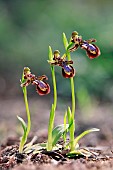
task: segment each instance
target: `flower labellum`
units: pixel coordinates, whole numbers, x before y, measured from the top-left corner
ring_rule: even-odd
[[[100,50],[97,46],[93,44],[89,44],[88,49],[87,47],[87,52],[86,52],[89,58],[92,59],[93,59],[99,56],[100,54]]]
[[[70,65],[64,65],[64,67],[62,67],[62,73],[63,77],[68,78],[74,77],[75,75],[75,69]]]
[[[91,59],[93,59],[99,56],[100,54],[100,50],[95,44],[91,44],[86,41],[85,40],[81,46],[81,48],[86,50],[86,52],[87,56]]]
[[[40,95],[45,95],[50,93],[50,87],[48,83],[41,81],[40,81],[38,85],[36,87],[36,92]]]
[[[50,88],[49,84],[43,81],[45,79],[46,79],[48,78],[44,75],[37,78],[36,76],[35,82],[34,80],[32,84],[36,85],[36,92],[40,95],[45,95],[49,93],[50,93]],[[45,76],[45,77],[44,78],[44,76]]]

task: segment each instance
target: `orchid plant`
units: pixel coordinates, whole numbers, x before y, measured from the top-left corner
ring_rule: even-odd
[[[63,33],[63,41],[65,49],[65,53],[61,57],[59,50],[54,50],[56,51],[52,52],[52,48],[49,45],[49,58],[48,62],[50,65],[52,77],[54,94],[54,98],[53,103],[51,107],[48,126],[48,136],[47,143],[37,144],[33,144],[34,140],[29,144],[25,145],[30,130],[31,124],[30,115],[27,98],[27,91],[26,87],[30,84],[35,85],[36,87],[36,92],[40,95],[45,95],[50,93],[50,87],[48,83],[46,81],[48,78],[44,75],[36,77],[35,75],[31,73],[30,69],[27,67],[24,68],[21,82],[21,86],[23,90],[25,103],[26,107],[27,116],[28,120],[28,124],[26,125],[25,121],[20,117],[18,116],[19,121],[20,121],[24,131],[24,133],[21,139],[20,143],[19,152],[24,152],[29,153],[31,150],[36,153],[41,151],[43,149],[47,149],[45,150],[50,151],[56,149],[62,148],[62,146],[58,144],[59,139],[62,137],[64,141],[64,143],[63,148],[69,150],[68,154],[66,155],[70,157],[77,154],[88,155],[90,155],[90,152],[88,150],[84,150],[80,148],[79,147],[79,140],[86,135],[90,133],[95,131],[99,131],[99,129],[95,128],[90,129],[85,131],[76,137],[75,136],[76,132],[75,125],[75,108],[76,104],[75,97],[75,89],[74,91],[75,85],[74,76],[76,75],[76,71],[73,67],[73,61],[71,57],[70,53],[76,51],[79,47],[84,50],[85,50],[87,55],[89,59],[93,59],[99,56],[100,55],[100,51],[98,47],[93,43],[97,41],[95,39],[83,40],[81,36],[75,31],[74,31],[69,42],[68,41],[66,37],[65,33]],[[72,104],[71,109],[68,105],[66,112],[65,110],[64,119],[64,123],[55,127],[54,126],[55,114],[57,103],[57,84],[55,74],[55,66],[57,66],[61,67],[62,72],[62,76],[65,78],[69,78],[70,80],[71,92],[72,100]],[[67,134],[68,130],[70,135],[70,139],[71,140],[67,141]]]
[[[30,69],[28,67],[24,67],[23,73],[22,75],[21,86],[23,91],[25,104],[27,116],[28,123],[27,126],[25,122],[21,117],[17,116],[17,117],[21,124],[24,131],[23,135],[20,141],[19,152],[22,153],[23,149],[28,137],[29,131],[30,133],[31,125],[31,115],[29,109],[28,101],[27,96],[27,89],[26,87],[30,84],[35,85],[36,87],[36,91],[39,95],[43,96],[41,95],[45,95],[49,93],[50,93],[50,87],[48,83],[44,81],[48,79],[47,76],[44,75],[36,77],[35,75],[31,73]]]

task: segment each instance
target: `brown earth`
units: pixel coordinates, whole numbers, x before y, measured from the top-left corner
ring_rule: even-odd
[[[113,170],[113,124],[112,105],[106,104],[100,106],[98,102],[92,105],[91,109],[77,109],[76,114],[76,132],[75,136],[80,133],[84,130],[94,127],[95,128],[99,128],[101,132],[96,132],[88,135],[82,139],[79,144],[81,148],[85,148],[92,152],[97,153],[88,158],[84,156],[79,157],[75,157],[72,159],[67,158],[63,153],[54,152],[50,153],[42,152],[41,154],[31,155],[19,155],[18,152],[19,137],[21,136],[22,130],[18,121],[17,120],[16,115],[22,116],[25,121],[26,119],[25,108],[24,104],[23,99],[16,99],[18,98],[10,99],[5,99],[0,100],[0,143],[1,147],[0,152],[0,170],[4,169],[23,170],[25,169],[30,170],[60,170],[64,169],[73,170],[98,170],[96,169],[103,170]],[[47,125],[49,116],[49,112],[51,105],[51,101],[43,99],[42,100],[36,99],[30,99],[30,105],[32,124],[32,128],[29,137],[29,141],[34,135],[38,136],[38,142],[44,142],[47,138]],[[59,103],[56,113],[55,125],[63,124],[63,115],[66,108],[67,103],[63,101]]]

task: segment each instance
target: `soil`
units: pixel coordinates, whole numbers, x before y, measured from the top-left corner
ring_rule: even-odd
[[[90,154],[90,156],[82,156],[84,155],[75,156],[72,158],[68,158],[66,154],[67,152],[66,150],[65,153],[62,149],[49,152],[42,150],[42,152],[37,154],[38,153],[21,154],[18,152],[19,144],[19,138],[21,134],[22,129],[20,128],[19,123],[16,118],[16,115],[21,115],[24,119],[26,118],[24,104],[23,99],[19,99],[13,100],[5,99],[0,101],[0,141],[1,145],[0,152],[0,170],[42,170],[62,170],[66,169],[71,170],[113,170],[113,128],[112,109],[111,105],[101,105],[97,104],[94,107],[86,113],[90,112],[91,113],[84,116],[81,111],[82,110],[77,109],[76,120],[77,123],[76,128],[76,132],[75,136],[80,133],[84,130],[94,127],[95,128],[100,128],[100,132],[96,132],[88,135],[81,140],[79,144],[80,144],[80,148],[84,151],[88,151]],[[47,99],[47,101],[45,101],[33,99],[29,105],[33,105],[31,108],[33,125],[28,139],[28,143],[32,139],[35,134],[38,138],[36,142],[37,143],[43,142],[47,140],[47,122],[49,115],[49,110],[50,104]],[[63,119],[62,106],[60,106],[56,112],[56,119],[55,124],[61,124]],[[44,113],[44,116],[40,116],[40,114]],[[37,108],[37,101],[39,106],[37,110]],[[43,107],[43,103],[45,103],[45,107]]]

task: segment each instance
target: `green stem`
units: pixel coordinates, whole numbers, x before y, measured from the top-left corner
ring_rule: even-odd
[[[48,136],[47,147],[47,151],[51,151],[52,149],[52,132],[54,124],[55,112],[54,107],[53,103],[51,109],[50,114],[48,128]]]
[[[21,139],[19,147],[19,153],[22,153],[24,145],[26,142],[27,138],[25,132]]]
[[[27,118],[28,122],[27,120],[28,123],[26,127],[26,125],[24,121],[25,120],[21,120],[23,119],[19,117],[18,118],[23,126],[21,127],[24,127],[24,133],[21,139],[19,147],[19,153],[22,153],[25,142],[26,143],[28,135],[30,131],[31,125],[31,121],[29,108],[28,104],[27,95],[27,91],[26,87],[22,87],[24,96],[25,107],[26,107]]]
[[[23,87],[24,100],[26,109],[27,116],[28,124],[27,122],[27,126],[26,139],[30,131],[31,127],[31,118],[29,108],[27,96],[27,88],[25,87]]]
[[[74,138],[75,126],[75,120],[74,122],[75,118],[75,94],[74,85],[74,81],[73,77],[71,79],[70,77],[71,87],[72,103],[72,112],[71,110],[72,115],[73,123],[71,127],[70,128],[70,143],[71,151],[75,150],[75,144],[74,140],[75,136]],[[69,52],[67,50],[67,56],[68,60],[71,60],[71,57]]]
[[[67,131],[66,130],[67,118],[67,110],[64,115],[64,131]],[[63,136],[64,144],[64,146],[66,142],[66,138],[67,134],[68,133],[64,132]]]
[[[54,104],[54,110],[56,110],[57,100],[57,91],[56,84],[55,71],[53,66],[51,66],[52,79],[53,83],[54,95],[54,101],[53,106]]]
[[[54,125],[55,113],[57,102],[57,91],[56,84],[55,71],[53,66],[51,64],[51,71],[53,84],[54,94],[54,101],[51,108],[49,120],[48,129],[48,134],[47,149],[48,151],[52,150],[52,133]],[[50,46],[49,47],[49,60],[51,61],[53,58],[52,50]]]

